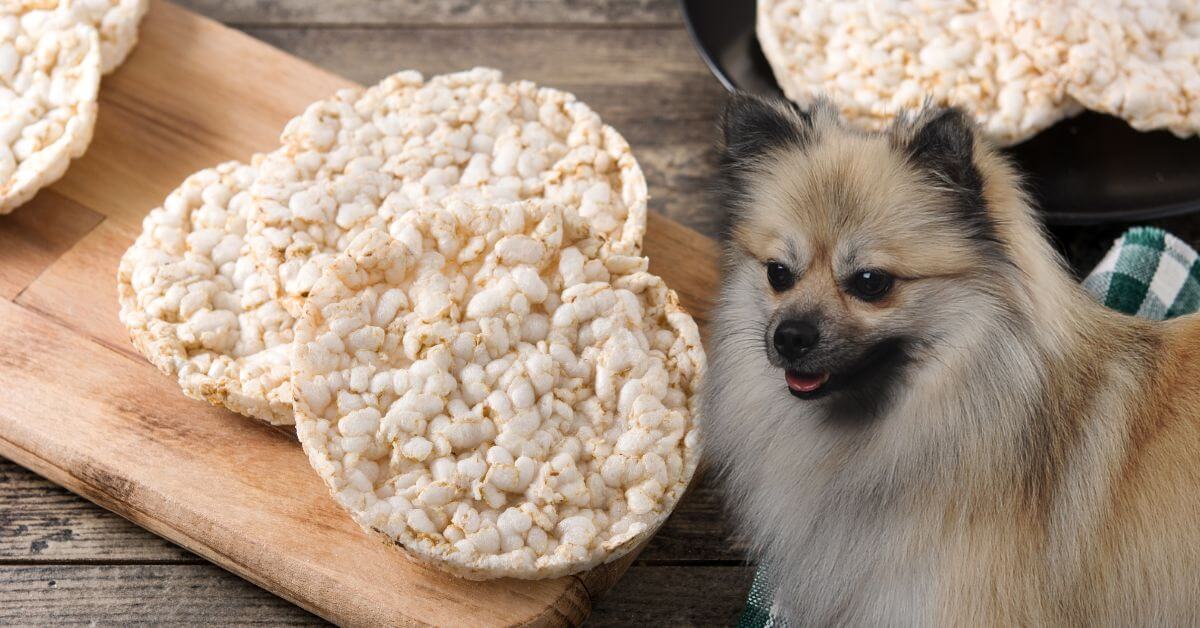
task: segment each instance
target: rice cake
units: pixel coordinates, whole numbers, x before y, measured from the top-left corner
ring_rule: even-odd
[[[149,0],[69,0],[72,11],[77,21],[90,24],[97,29],[101,48],[102,73],[107,75],[123,63],[138,41],[138,29],[141,21],[149,7]]]
[[[970,113],[990,138],[1003,145],[1015,144],[1081,110],[1054,76],[1041,72],[1025,53],[1008,41],[983,0],[900,0],[889,2],[854,0],[819,2],[800,0],[759,0],[756,29],[762,48],[786,96],[805,107],[822,95],[830,98],[848,120],[872,131],[886,128],[901,110],[919,110],[928,99],[939,106],[955,105]]]
[[[262,284],[244,240],[249,202],[248,189],[257,172],[257,165],[229,162],[191,175],[143,220],[143,231],[121,260],[117,276],[121,318],[137,350],[164,373],[176,378],[185,395],[275,424],[292,424],[288,358],[294,320],[272,297],[270,287]]]
[[[1028,51],[1037,66],[1060,80],[1067,92],[1087,108],[1123,118],[1135,129],[1146,131],[1164,128],[1181,137],[1188,137],[1200,130],[1200,5],[1191,0],[1096,0],[1085,5],[1069,0],[990,0],[992,11],[1003,24],[1017,46]]]
[[[62,177],[71,161],[85,152],[92,138],[96,115],[101,63],[100,45],[96,30],[88,25],[75,23],[64,8],[33,8],[35,3],[2,4],[0,16],[0,214],[8,213],[29,200],[40,190]]]
[[[542,200],[481,207],[450,198],[444,203],[412,210],[399,219],[394,238],[377,229],[365,230],[323,270],[298,321],[292,361],[297,432],[311,461],[339,503],[364,527],[402,546],[408,554],[468,578],[547,578],[577,572],[620,557],[654,533],[683,493],[695,469],[699,452],[695,391],[705,365],[698,328],[660,279],[646,272],[646,258],[609,254],[580,217]]]
[[[316,103],[287,125],[281,139],[283,147],[264,162],[252,190],[256,206],[248,223],[253,255],[265,272],[279,281],[280,301],[296,315],[327,259],[343,251],[356,234],[367,228],[384,228],[412,207],[452,195],[485,202],[504,202],[537,197],[565,203],[586,218],[616,252],[639,253],[646,226],[646,181],[625,140],[588,107],[569,94],[525,81],[504,84],[500,71],[480,68],[425,80],[416,72],[401,72],[368,89],[345,90],[332,99]]]

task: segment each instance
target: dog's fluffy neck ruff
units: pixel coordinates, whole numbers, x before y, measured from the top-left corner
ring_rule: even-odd
[[[733,492],[732,499],[759,558],[788,567],[776,574],[780,599],[797,618],[813,623],[925,624],[940,620],[927,601],[972,590],[1020,590],[1070,593],[1072,564],[1082,569],[1080,526],[1065,525],[1067,518],[1097,517],[1118,452],[1095,450],[1089,434],[1126,429],[1128,409],[1100,392],[1127,389],[1152,378],[1155,328],[1105,310],[1082,291],[1050,247],[1009,166],[984,147],[976,154],[987,177],[986,199],[1009,264],[996,270],[996,284],[1010,310],[1003,316],[982,316],[965,337],[946,340],[955,350],[938,352],[938,360],[917,363],[885,414],[864,425],[848,426],[823,422],[818,406],[784,398],[771,402],[794,404],[795,423],[760,423],[750,439],[716,432],[709,437],[721,454],[722,471],[737,485],[756,489]],[[977,582],[942,582],[930,576],[938,562],[976,545],[1038,555],[1032,563],[1056,566],[1041,573],[983,573]],[[1057,499],[1060,485],[1082,483],[1084,477],[1092,490],[1066,504]],[[1007,618],[1013,622],[1054,618],[1058,612],[1044,605]],[[753,406],[731,399],[722,412],[739,412]],[[910,616],[872,616],[871,611],[905,609]],[[991,565],[1025,564],[1014,556],[990,561]],[[1116,337],[1137,337],[1141,342],[1109,342]],[[890,570],[905,564],[904,573]]]

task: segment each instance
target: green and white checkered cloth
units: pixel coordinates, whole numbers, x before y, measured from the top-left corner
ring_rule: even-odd
[[[1118,311],[1153,320],[1164,320],[1200,310],[1200,265],[1196,251],[1180,239],[1158,228],[1136,227],[1124,233],[1083,283],[1084,288],[1105,305]]]
[[[1200,311],[1200,257],[1193,248],[1178,238],[1160,229],[1151,227],[1134,227],[1125,232],[1083,282],[1083,287],[1095,298],[1108,307],[1121,312],[1153,320],[1161,320]],[[755,576],[745,608],[738,624],[738,628],[787,628],[788,621],[771,615],[772,593],[766,569],[760,566]]]

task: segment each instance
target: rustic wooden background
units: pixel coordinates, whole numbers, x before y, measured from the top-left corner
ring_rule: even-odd
[[[673,0],[184,0],[179,3],[346,77],[369,84],[398,69],[417,69],[428,75],[483,65],[499,67],[511,78],[524,78],[575,92],[628,138],[649,179],[652,208],[710,235],[719,221],[704,189],[713,172],[713,121],[724,94],[692,49]],[[0,458],[0,624],[106,623],[244,624],[320,623],[319,619],[7,461]],[[730,625],[740,612],[752,573],[721,512],[717,491],[702,479],[624,578],[596,607],[588,625]]]

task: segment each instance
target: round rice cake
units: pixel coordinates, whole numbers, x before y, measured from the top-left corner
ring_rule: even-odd
[[[75,23],[63,8],[42,9],[35,2],[2,5],[0,13],[0,214],[8,213],[29,200],[41,189],[62,177],[71,160],[82,155],[91,141],[96,117],[100,69],[100,46],[96,30],[89,25]]]
[[[138,42],[138,27],[149,7],[149,0],[69,0],[71,8],[79,21],[91,24],[97,29],[101,48],[102,74],[108,74],[121,65]]]
[[[936,105],[961,107],[975,118],[989,137],[1003,145],[1017,144],[1081,109],[1066,93],[1056,76],[1040,71],[1026,54],[1008,40],[983,0],[901,0],[878,2],[871,0],[844,0],[817,2],[810,0],[759,0],[756,31],[763,50],[786,96],[805,107],[822,95],[831,99],[848,120],[872,131],[886,128],[901,110],[919,110],[928,99]]]
[[[648,538],[667,516],[693,476],[699,453],[695,391],[706,362],[696,325],[661,279],[647,273],[645,257],[610,255],[579,217],[543,200],[482,207],[452,200],[406,213],[392,237],[377,229],[365,230],[323,271],[298,322],[292,360],[297,432],[311,462],[338,501],[365,529],[384,535],[416,557],[468,578],[547,578],[577,572],[617,558]]]
[[[1192,0],[1098,0],[1084,4],[1069,0],[990,0],[992,11],[1005,26],[1016,45],[1029,52],[1037,66],[1060,79],[1068,93],[1089,109],[1121,117],[1138,130],[1167,129],[1183,138],[1200,131],[1200,5]]]
[[[244,241],[249,201],[248,188],[257,171],[256,166],[230,162],[191,175],[144,219],[142,233],[121,259],[117,278],[121,320],[128,329],[135,348],[163,372],[176,378],[185,395],[275,424],[292,424],[289,354],[294,320],[272,297],[273,292],[261,283]]]
[[[411,208],[452,195],[492,204],[536,197],[561,202],[578,211],[617,253],[639,253],[646,226],[646,180],[626,141],[587,106],[569,94],[523,81],[505,84],[499,71],[482,68],[424,80],[418,72],[401,72],[368,89],[345,90],[329,100],[317,102],[288,124],[281,137],[282,147],[264,162],[252,190],[256,204],[248,226],[253,254],[265,272],[278,279],[282,303],[296,315],[325,261],[343,251],[356,234],[368,228],[384,228]]]

